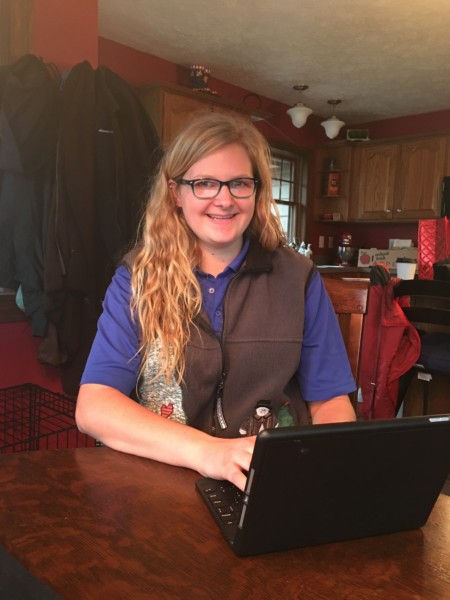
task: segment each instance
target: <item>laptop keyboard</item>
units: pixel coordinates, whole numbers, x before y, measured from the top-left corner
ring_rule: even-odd
[[[227,538],[232,539],[239,522],[245,495],[235,486],[231,483],[226,481],[218,481],[213,479],[205,478],[196,482],[197,488],[201,494],[213,516]]]

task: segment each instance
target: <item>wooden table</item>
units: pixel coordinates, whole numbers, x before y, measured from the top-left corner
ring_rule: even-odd
[[[363,600],[367,599],[444,600],[450,598],[450,497],[441,495],[426,526],[420,530],[246,558],[237,558],[221,536],[195,489],[196,473],[102,448],[73,449],[0,455],[0,543],[36,577],[54,590],[65,600],[216,599],[227,600],[240,599]]]

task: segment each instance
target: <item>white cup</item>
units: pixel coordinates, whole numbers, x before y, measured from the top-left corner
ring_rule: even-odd
[[[409,280],[414,279],[416,270],[416,262],[412,259],[398,259],[396,263],[397,273],[397,277],[402,279]]]

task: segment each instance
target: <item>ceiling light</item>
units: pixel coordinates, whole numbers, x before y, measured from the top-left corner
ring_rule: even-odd
[[[345,124],[344,122],[340,120],[334,114],[330,118],[320,123],[325,130],[326,134],[328,138],[333,139],[337,136],[340,130]],[[342,102],[339,98],[335,100],[328,100],[329,104],[335,107]]]
[[[303,102],[298,102],[295,106],[287,110],[287,114],[291,117],[293,125],[298,128],[300,128],[305,124],[308,117],[313,111],[302,103]],[[310,86],[301,84],[303,85],[298,84],[293,86],[293,89],[301,93],[306,90]]]

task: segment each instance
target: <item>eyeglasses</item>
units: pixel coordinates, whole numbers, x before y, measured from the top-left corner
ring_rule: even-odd
[[[175,183],[190,186],[194,195],[200,199],[212,199],[218,196],[223,186],[227,186],[231,195],[236,198],[247,198],[252,197],[259,182],[256,178],[239,178],[226,181],[222,181],[215,179],[207,178],[187,180],[180,178]]]

